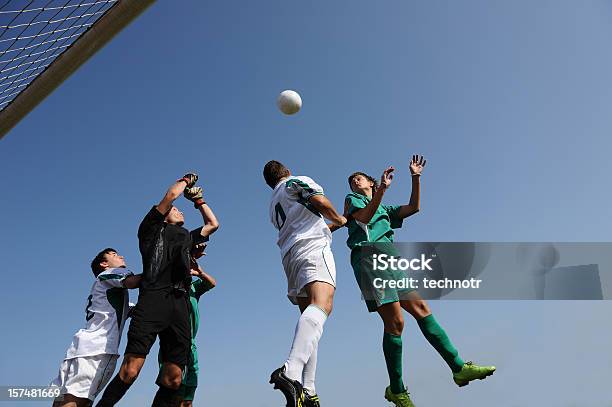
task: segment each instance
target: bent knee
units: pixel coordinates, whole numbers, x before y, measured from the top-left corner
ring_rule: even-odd
[[[181,377],[181,376],[167,376],[162,378],[162,382],[163,386],[169,388],[173,390],[178,390],[180,387],[182,382]]]
[[[392,334],[396,335],[400,335],[403,331],[404,326],[404,322],[403,318],[392,318],[392,319],[385,321],[384,325],[385,327],[385,331]]]
[[[422,318],[432,313],[426,301],[422,300],[417,300],[415,301],[411,301],[407,303],[407,311],[413,316],[417,318]]]
[[[136,380],[139,374],[140,370],[138,367],[133,365],[128,364],[123,366],[122,367],[119,375],[121,380],[126,383],[131,384]]]

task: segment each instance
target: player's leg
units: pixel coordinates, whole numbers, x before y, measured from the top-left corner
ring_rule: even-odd
[[[113,406],[122,398],[138,376],[144,364],[146,355],[130,353],[125,353],[123,361],[119,373],[112,379],[104,391],[101,399],[96,405],[96,407],[109,407]]]
[[[119,372],[111,381],[106,388],[101,399],[96,405],[96,407],[110,407],[115,405],[125,394],[137,378],[144,364],[146,358],[156,338],[161,326],[160,322],[155,320],[159,312],[162,311],[159,307],[165,304],[157,298],[149,298],[146,296],[140,296],[138,303],[134,309],[127,336],[128,341],[125,352],[124,358]]]
[[[489,366],[481,367],[470,362],[465,363],[452,343],[445,331],[439,324],[433,315],[427,303],[416,291],[411,291],[401,302],[402,308],[412,315],[417,322],[423,334],[428,341],[440,355],[448,365],[452,371],[454,380],[459,386],[463,386],[476,379],[483,379],[492,374],[495,370],[495,366]]]
[[[179,406],[179,398],[179,391],[182,381],[183,372],[186,366],[188,366],[191,358],[191,330],[188,298],[184,295],[177,291],[171,297],[173,313],[171,316],[168,327],[159,333],[160,343],[160,349],[163,365],[161,375],[157,383],[159,387],[151,407]]]
[[[303,370],[315,348],[316,348],[323,332],[324,325],[333,307],[333,298],[335,290],[334,286],[326,282],[314,281],[305,286],[305,290],[308,298],[298,297],[298,301],[304,309],[297,324],[291,350],[286,363],[286,374],[290,379],[300,381],[302,380]]]
[[[314,348],[308,360],[303,369],[302,376],[302,382],[305,394],[305,407],[320,407],[318,396],[316,392],[315,382],[318,351],[318,342]],[[298,300],[300,311],[302,314],[310,304],[310,302],[308,298],[299,297]]]
[[[183,369],[176,363],[165,361],[162,368],[161,376],[157,383],[159,387],[152,404],[153,407],[163,407],[178,406],[180,402],[179,390],[181,385]]]
[[[187,386],[183,384],[182,384],[179,392],[180,394],[179,399],[180,397],[180,407],[192,407],[193,402],[197,386]]]
[[[180,407],[191,407],[194,399],[197,386],[197,378],[199,373],[198,356],[196,344],[192,340],[191,351],[191,357],[190,364],[188,365],[181,384],[178,397],[181,402]]]
[[[295,329],[294,338],[289,356],[284,366],[274,371],[271,376],[270,381],[275,387],[283,392],[287,400],[287,406],[294,406],[301,405],[304,400],[304,392],[302,387],[303,373],[304,368],[317,345],[323,331],[323,327],[328,315],[332,311],[335,286],[335,266],[333,258],[328,242],[315,241],[294,246],[291,250],[283,259],[283,266],[287,276],[288,284],[288,296],[293,304],[300,305],[302,312]]]
[[[403,350],[402,335],[404,323],[401,307],[398,301],[394,301],[380,305],[377,310],[384,324],[383,343],[383,352],[389,377],[390,384],[385,390],[385,398],[399,407],[414,407],[414,406],[404,385],[402,371],[402,362]]]

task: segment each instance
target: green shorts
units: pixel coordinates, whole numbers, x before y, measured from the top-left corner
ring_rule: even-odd
[[[392,244],[378,244],[354,248],[351,252],[351,263],[354,273],[356,279],[369,312],[375,312],[382,305],[408,299],[408,294],[416,289],[407,287],[403,288],[389,287],[388,282],[393,281],[398,282],[402,281],[405,282],[408,276],[401,270],[395,269],[379,270],[375,270],[373,260],[375,255],[386,254],[388,255],[399,256]]]
[[[197,386],[190,386],[183,384],[179,387],[178,395],[182,400],[187,401],[193,401],[194,399],[195,393]]]

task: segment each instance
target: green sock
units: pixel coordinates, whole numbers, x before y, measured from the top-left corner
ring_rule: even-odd
[[[459,357],[458,352],[451,342],[444,330],[438,323],[432,314],[431,314],[426,317],[416,321],[417,322],[423,334],[428,341],[437,351],[447,363],[454,373],[461,371],[464,361]]]
[[[385,331],[383,338],[383,349],[390,382],[391,391],[395,394],[403,393],[405,389],[402,378],[402,340],[401,336],[390,334]]]

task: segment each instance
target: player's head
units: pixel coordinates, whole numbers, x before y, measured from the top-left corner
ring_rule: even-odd
[[[274,160],[270,160],[264,167],[263,174],[265,181],[267,185],[274,189],[280,180],[287,177],[291,175],[290,170],[281,163]]]
[[[166,214],[165,221],[166,222],[170,224],[174,224],[180,226],[184,225],[184,218],[183,214],[179,209],[174,206],[172,206],[172,207],[168,213]]]
[[[93,272],[96,277],[105,270],[109,268],[125,268],[126,264],[123,256],[119,255],[115,249],[111,248],[106,248],[97,254],[95,258],[91,261],[91,267]]]
[[[362,172],[355,172],[349,176],[348,181],[350,187],[352,191],[358,193],[366,195],[374,193],[378,185],[377,180],[374,178]]]

